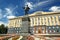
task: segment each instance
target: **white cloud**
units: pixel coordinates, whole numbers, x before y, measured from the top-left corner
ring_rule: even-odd
[[[29,5],[27,6],[31,9],[33,9],[32,6],[33,8],[32,2],[26,2],[25,5]]]
[[[0,9],[0,19],[4,18],[3,17],[2,13],[2,9]]]
[[[14,15],[12,13],[12,9],[8,8],[5,8],[6,12],[6,15]]]
[[[16,16],[7,16],[8,19],[16,18]]]
[[[5,23],[1,21],[0,20],[0,25],[3,24],[6,26],[7,26],[7,23]]]
[[[5,23],[1,21],[0,20],[0,25]]]
[[[47,2],[50,2],[48,1],[44,1],[40,2],[32,6],[36,7],[44,5],[46,5]]]
[[[0,19],[4,18],[3,17],[2,13],[1,15],[0,13]]]
[[[33,9],[39,6],[45,5],[49,3],[47,2],[52,2],[49,0],[45,1],[44,1],[33,4],[32,2],[26,2],[25,5],[27,5],[31,8],[29,9]]]
[[[60,6],[53,6],[48,10],[55,12],[60,12]]]
[[[0,8],[0,15],[2,11]]]
[[[6,17],[7,15],[6,14],[2,17]]]
[[[6,21],[6,24],[3,20],[7,20],[11,18],[15,18],[15,14],[14,16],[15,10],[18,6],[17,6],[13,8],[12,7],[6,8],[4,8],[5,10],[0,9],[0,18],[1,22],[0,20],[0,25],[3,24],[7,25],[8,21]],[[5,19],[5,18],[6,18],[7,19]]]
[[[14,18],[16,17],[13,12],[17,6],[16,7],[12,9],[8,8],[6,8],[4,9],[8,12],[3,16],[6,17],[9,19]]]

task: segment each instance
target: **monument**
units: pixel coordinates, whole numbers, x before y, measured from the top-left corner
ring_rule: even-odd
[[[28,12],[30,8],[29,9],[28,5],[27,5],[23,8],[25,12],[25,14],[22,19],[21,26],[19,27],[12,27],[8,28],[8,33],[11,34],[19,34],[25,36],[23,35],[28,35],[30,32],[30,20],[28,16]]]
[[[22,19],[21,31],[21,33],[20,34],[24,36],[25,35],[29,35],[30,31],[30,20],[28,16],[28,12],[30,8],[29,8],[27,4],[24,8],[23,6],[23,8],[25,12],[25,14],[23,18]]]
[[[24,8],[23,6],[24,12],[25,10],[25,15],[27,15],[30,8],[29,8],[27,4]]]

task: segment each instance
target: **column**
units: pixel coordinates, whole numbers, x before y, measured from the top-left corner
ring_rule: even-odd
[[[56,16],[56,20],[57,24],[55,25],[59,25],[58,16]]]
[[[40,25],[42,25],[41,20],[41,16],[40,19]]]

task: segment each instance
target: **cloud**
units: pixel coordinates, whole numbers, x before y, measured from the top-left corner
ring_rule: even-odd
[[[2,17],[2,10],[0,8],[0,20]]]
[[[12,7],[5,8],[6,14],[5,13],[4,17],[9,16],[15,16],[16,11],[15,11],[17,7],[18,9],[18,5],[17,4],[14,8]]]
[[[56,12],[60,12],[60,6],[53,6],[48,10],[51,11]]]
[[[5,8],[6,12],[7,13],[3,16],[6,17],[9,19],[17,17],[14,15],[15,10],[14,12],[14,10],[18,7],[17,6],[14,8]]]
[[[13,8],[4,8],[4,10],[2,9],[0,9],[0,18],[1,22],[0,20],[0,26],[2,24],[7,25],[8,21],[8,19],[15,18],[16,16],[14,14],[15,10],[17,7],[17,6]],[[7,21],[4,21],[5,20]]]
[[[7,16],[8,19],[16,18],[16,16]]]
[[[2,10],[1,8],[0,11],[0,15],[2,11]]]
[[[3,24],[4,24],[6,27],[7,23],[5,23],[1,21],[0,20],[0,25]]]
[[[14,15],[12,13],[13,11],[9,8],[5,8],[6,12],[6,15]]]
[[[28,5],[30,8],[32,10],[39,6],[42,6],[48,4],[51,2],[51,0],[48,0],[44,1],[33,4],[33,2],[26,2],[25,5]],[[49,3],[48,3],[48,2],[49,2]]]
[[[33,8],[32,2],[26,2],[25,5],[29,5],[27,6],[31,9],[33,9],[32,6]]]
[[[34,7],[38,7],[39,6],[46,5],[47,2],[50,2],[48,1],[43,1],[38,3],[32,6]],[[45,4],[44,5],[44,3],[45,3]]]
[[[0,19],[2,19],[4,15],[2,13],[2,9],[0,9]]]
[[[4,18],[3,17],[2,13],[1,15],[0,13],[0,19]]]

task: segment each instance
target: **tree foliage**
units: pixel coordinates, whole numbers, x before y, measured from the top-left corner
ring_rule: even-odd
[[[1,24],[0,27],[0,34],[6,34],[7,32],[7,26],[6,26],[3,24]]]

